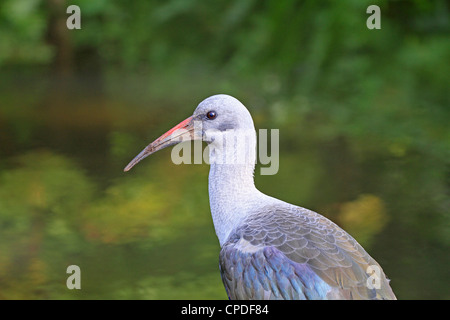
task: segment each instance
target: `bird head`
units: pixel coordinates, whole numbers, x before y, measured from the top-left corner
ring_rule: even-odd
[[[146,157],[166,147],[174,145],[184,141],[195,140],[202,140],[216,148],[220,148],[239,137],[250,135],[252,138],[255,134],[255,131],[252,118],[246,107],[238,100],[231,96],[223,94],[219,94],[210,97],[202,101],[197,107],[192,115],[178,124],[151,143],[146,147],[125,167],[124,171],[128,171],[139,162]]]

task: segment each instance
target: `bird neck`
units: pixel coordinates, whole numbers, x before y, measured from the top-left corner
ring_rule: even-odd
[[[251,137],[245,147],[241,145],[236,141],[232,141],[225,144],[221,143],[214,143],[210,144],[210,157],[209,192],[210,204],[213,221],[218,238],[221,246],[225,243],[231,231],[247,216],[251,213],[261,193],[256,188],[254,182],[254,172],[256,156],[256,135]],[[237,159],[245,159],[243,162]]]

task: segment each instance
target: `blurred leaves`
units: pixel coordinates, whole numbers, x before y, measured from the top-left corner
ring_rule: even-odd
[[[55,232],[55,222],[62,221],[69,225],[76,223],[79,213],[85,210],[91,199],[94,191],[92,183],[85,176],[70,160],[47,151],[35,151],[16,158],[17,167],[12,170],[0,172],[0,283],[4,289],[2,293],[6,298],[11,289],[16,291],[10,298],[32,298],[34,293],[30,288],[37,288],[47,282],[47,261],[42,260],[42,251],[49,224],[53,226],[53,231],[48,234],[57,236],[60,241],[64,239],[67,233],[61,232]],[[17,277],[10,277],[11,273],[15,273]]]
[[[174,276],[156,277],[149,277],[142,280],[134,287],[128,287],[117,290],[117,297],[127,299],[131,297],[135,299],[143,299],[147,300],[154,299],[183,300],[207,300],[227,299],[227,295],[223,289],[221,279],[214,274],[207,274],[197,275],[186,272],[182,272]]]
[[[26,154],[17,159],[18,168],[0,173],[0,211],[2,215],[2,222],[8,225],[8,229],[2,232],[11,231],[11,225],[23,219],[22,222],[29,220],[32,215],[37,214],[47,217],[56,216],[61,216],[65,218],[76,217],[87,205],[91,199],[94,191],[92,183],[86,177],[72,162],[63,157],[55,155],[47,151],[39,151]],[[25,226],[18,222],[18,228],[21,229]]]
[[[70,2],[37,0],[3,0],[0,4],[0,198],[0,298],[196,298],[225,298],[217,268],[217,242],[209,214],[206,165],[174,166],[169,159],[169,151],[162,151],[125,175],[122,168],[150,141],[190,114],[198,102],[214,93],[229,93],[239,98],[251,111],[257,128],[280,128],[280,172],[274,176],[256,176],[257,187],[278,198],[319,211],[338,222],[380,260],[400,298],[448,297],[448,256],[450,233],[449,197],[450,103],[448,92],[450,69],[449,7],[445,0],[375,1],[381,7],[382,29],[375,31],[365,28],[369,0],[284,1],[228,0],[209,2],[195,0],[143,1],[71,0],[82,9],[82,30],[68,31],[63,27],[67,13],[54,11]],[[81,295],[64,288],[66,265],[81,264],[85,280]],[[58,68],[68,67],[71,73],[64,79],[58,76]],[[64,50],[66,61],[59,66],[56,62]]]
[[[56,244],[64,247],[57,250],[69,257],[79,253],[83,249],[87,255],[97,245],[125,245],[129,243],[141,244],[144,251],[148,251],[148,246],[160,245],[184,237],[183,232],[188,228],[195,233],[198,228],[204,226],[201,217],[209,219],[207,201],[197,190],[189,191],[178,194],[180,188],[186,188],[185,183],[199,178],[204,179],[205,170],[195,170],[172,188],[161,188],[159,184],[170,185],[170,178],[156,183],[158,177],[165,177],[166,169],[158,169],[153,166],[136,176],[129,176],[112,184],[100,195],[98,186],[79,168],[65,157],[46,151],[35,151],[16,158],[14,169],[0,172],[0,284],[3,288],[3,298],[33,298],[35,294],[44,294],[26,288],[42,286],[49,281],[49,272],[56,267],[47,263],[54,263],[63,258],[57,265],[61,268],[67,258],[57,257],[52,251]],[[204,212],[200,215],[194,211],[202,207]],[[203,205],[196,202],[201,196]],[[45,295],[53,293],[44,289]],[[59,277],[65,276],[61,271]]]
[[[0,66],[6,63],[49,63],[52,57],[52,49],[43,41],[47,25],[47,12],[40,7],[42,0],[22,0],[18,1],[10,0],[4,0],[0,6],[0,37],[1,41],[0,60]]]
[[[125,183],[108,188],[105,192],[105,196],[101,198],[90,208],[82,213],[83,220],[85,225],[83,229],[88,238],[101,241],[107,243],[121,243],[145,238],[156,239],[160,237],[170,236],[170,230],[166,230],[170,224],[165,213],[170,212],[170,207],[166,205],[169,199],[163,190],[159,190],[150,182],[136,181],[130,180]]]
[[[369,246],[374,236],[382,230],[388,221],[388,218],[383,201],[378,196],[367,194],[359,196],[356,200],[341,204],[340,211],[337,217],[341,223],[341,227],[348,232],[364,246]]]

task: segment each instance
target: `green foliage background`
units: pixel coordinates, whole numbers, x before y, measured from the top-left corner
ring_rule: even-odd
[[[383,267],[399,299],[450,299],[450,225],[449,204],[450,96],[448,92],[450,69],[449,5],[445,0],[386,1],[346,0],[335,1],[291,0],[274,1],[125,0],[4,0],[0,4],[0,299],[226,299],[218,268],[218,246],[209,212],[206,165],[173,165],[168,151],[159,152],[125,175],[121,170],[146,144],[192,113],[198,102],[215,93],[233,94],[250,109],[257,128],[280,128],[280,170],[276,176],[256,176],[257,187],[270,195],[323,213],[352,234]],[[76,4],[81,8],[82,30],[66,29],[67,5]],[[82,290],[68,290],[66,268],[75,263],[82,271]],[[368,30],[366,8],[373,3],[381,7],[381,30]]]

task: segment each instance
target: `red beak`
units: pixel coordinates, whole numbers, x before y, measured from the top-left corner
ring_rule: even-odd
[[[194,123],[192,115],[165,133],[146,147],[125,167],[124,171],[127,172],[128,171],[139,162],[146,157],[166,147],[185,141],[194,139]]]

